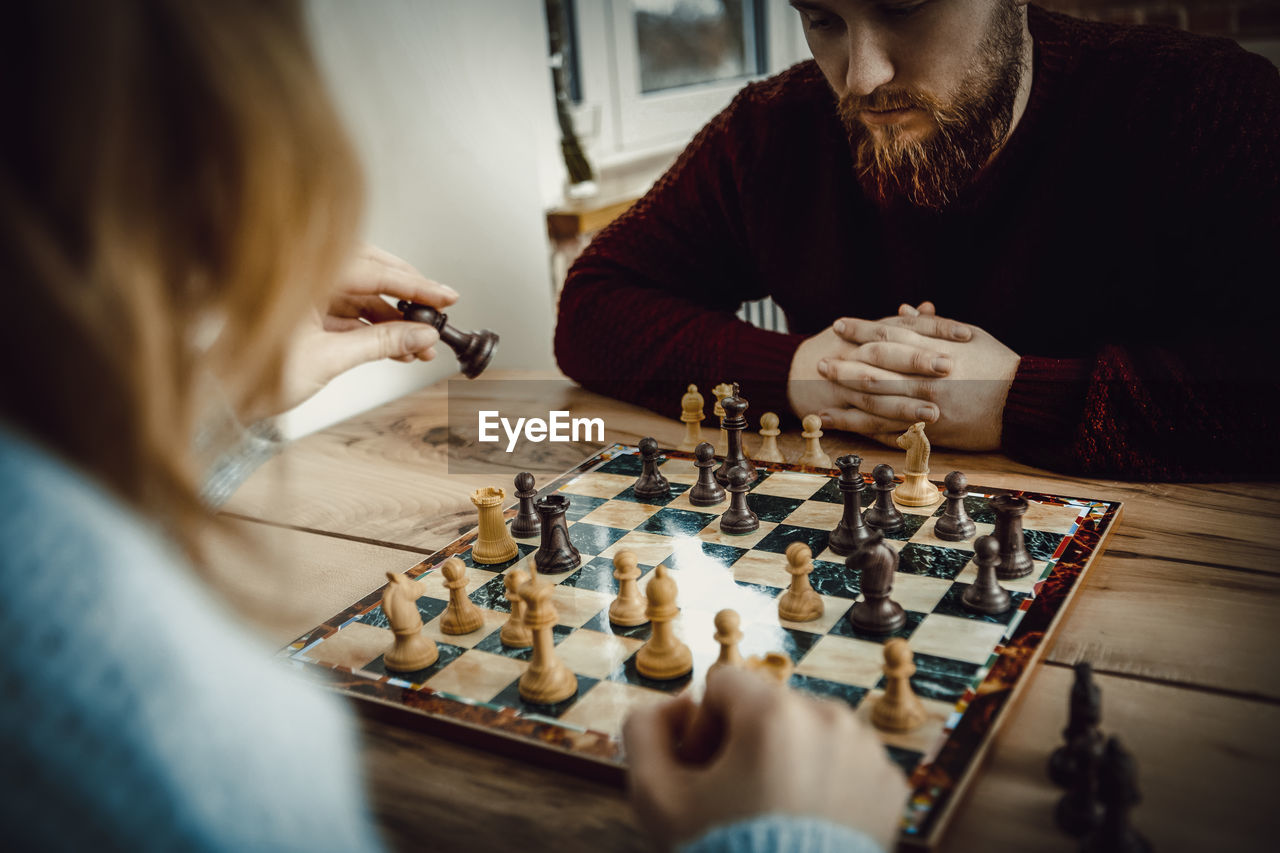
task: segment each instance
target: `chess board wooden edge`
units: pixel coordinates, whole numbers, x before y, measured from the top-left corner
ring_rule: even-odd
[[[909,850],[930,850],[944,836],[952,818],[959,811],[972,788],[975,779],[990,757],[992,748],[1005,724],[1015,713],[1037,671],[1041,668],[1055,633],[1073,607],[1090,568],[1105,549],[1122,517],[1123,503],[1114,502],[1115,508],[1107,524],[1092,547],[1091,555],[1074,584],[1072,584],[1033,652],[1027,659],[1021,676],[1015,680],[1002,706],[993,717],[985,737],[979,741],[968,770],[958,781],[944,806],[936,811],[930,831],[927,835],[918,837],[900,835],[898,848]]]
[[[1072,603],[1092,563],[1103,551],[1121,517],[1123,505],[1117,501],[1040,493],[999,487],[971,486],[969,490],[987,495],[1014,494],[1049,503],[1071,501],[1107,504],[1108,510],[1088,527],[1068,536],[1053,572],[1042,580],[1045,585],[1060,579],[1059,570],[1073,577],[1038,594],[1011,638],[1025,643],[1005,646],[962,714],[955,730],[981,728],[982,735],[968,737],[977,746],[963,755],[961,775],[938,779],[932,773],[942,767],[946,746],[912,777],[913,799],[941,782],[944,798],[931,801],[928,816],[919,834],[900,833],[899,848],[928,850],[937,844],[988,754],[990,746],[1042,659],[1052,636]],[[421,731],[451,736],[465,731],[464,741],[512,757],[621,786],[625,784],[625,768],[611,752],[609,736],[587,730],[577,732],[505,709],[499,710],[443,695],[421,685],[399,688],[352,671],[294,660],[294,665],[318,671],[333,690],[376,707],[359,710],[387,716]],[[379,601],[384,588],[379,588],[282,649],[280,655],[290,657],[329,637]],[[475,528],[405,571],[414,580],[470,547],[479,533]],[[637,447],[616,443],[549,481],[547,485],[565,482],[621,455],[637,453]],[[791,471],[836,477],[837,470],[753,461],[760,470]],[[693,461],[693,453],[663,449],[664,457]],[[1037,631],[1032,615],[1050,609],[1049,617]],[[504,519],[513,519],[518,509],[514,503],[504,510]],[[1014,670],[1008,684],[1001,682],[1002,670]]]

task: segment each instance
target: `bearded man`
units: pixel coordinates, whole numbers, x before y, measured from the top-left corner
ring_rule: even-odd
[[[595,239],[571,270],[560,301],[555,353],[563,371],[586,387],[670,413],[687,383],[739,382],[755,413],[821,414],[824,425],[890,442],[915,421],[926,421],[934,445],[1003,452],[1032,465],[1068,472],[1158,480],[1280,475],[1280,441],[1258,439],[1276,427],[1276,369],[1261,349],[1274,324],[1261,304],[1280,267],[1280,79],[1274,66],[1231,43],[1168,30],[1084,22],[1026,6],[1026,0],[794,0],[814,59],[746,88],[704,128],[648,194]],[[758,329],[734,316],[742,303],[768,296],[786,313],[788,334]]]

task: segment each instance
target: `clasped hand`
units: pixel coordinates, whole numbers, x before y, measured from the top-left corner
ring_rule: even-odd
[[[822,416],[824,426],[854,432],[893,446],[897,435],[919,420],[930,424],[929,435],[934,444],[960,449],[993,450],[1000,446],[1003,408],[1020,360],[1019,355],[979,327],[937,316],[933,303],[926,302],[918,307],[902,305],[897,316],[874,321],[846,317],[801,344],[792,362],[788,388],[792,409],[799,417],[814,411]]]

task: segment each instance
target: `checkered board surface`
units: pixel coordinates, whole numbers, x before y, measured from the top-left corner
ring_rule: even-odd
[[[737,537],[719,532],[719,515],[728,506],[694,507],[686,495],[697,476],[690,454],[664,450],[661,471],[673,485],[669,498],[641,501],[631,489],[642,467],[636,448],[616,444],[539,490],[567,495],[570,538],[583,556],[580,569],[544,577],[554,584],[557,653],[578,676],[578,694],[552,707],[523,702],[516,687],[531,651],[504,649],[498,634],[509,614],[502,573],[513,566],[530,570],[538,539],[518,540],[519,555],[508,563],[484,566],[470,559],[474,530],[407,572],[427,589],[418,602],[427,633],[438,643],[439,661],[418,673],[389,672],[382,660],[393,639],[377,591],[298,640],[283,652],[300,666],[323,671],[329,683],[346,693],[396,707],[506,746],[535,760],[599,770],[620,777],[625,760],[618,738],[623,718],[635,707],[701,688],[706,670],[718,655],[713,619],[720,608],[735,608],[741,617],[743,656],[782,651],[795,662],[791,687],[845,702],[865,719],[882,689],[883,637],[860,633],[845,617],[860,593],[859,579],[827,545],[828,534],[842,516],[842,496],[833,472],[762,463],[747,502],[761,519],[759,531]],[[1023,525],[1035,568],[1028,577],[1003,583],[1016,601],[1012,610],[996,617],[972,614],[961,605],[961,594],[974,579],[973,541],[945,542],[932,534],[943,507],[904,508],[905,530],[887,539],[900,555],[892,596],[907,611],[907,625],[893,635],[909,640],[918,670],[911,681],[929,713],[925,726],[905,735],[880,734],[890,755],[910,777],[914,788],[903,819],[903,840],[930,843],[993,733],[1001,710],[1029,671],[1050,629],[1119,516],[1120,503],[1017,492],[1032,503]],[[677,633],[693,650],[693,674],[667,683],[650,680],[636,672],[634,656],[649,634],[649,625],[622,629],[609,623],[606,611],[617,591],[610,558],[623,549],[634,552],[642,570],[642,590],[659,562],[666,565],[679,586]],[[808,543],[815,558],[811,581],[826,603],[823,618],[803,624],[778,620],[776,598],[789,582],[784,551],[794,540]],[[484,613],[484,628],[462,637],[438,630],[448,597],[438,566],[449,556],[458,556],[469,566],[468,594]],[[1003,491],[972,487],[965,502],[980,535],[992,532],[994,517],[988,498]]]

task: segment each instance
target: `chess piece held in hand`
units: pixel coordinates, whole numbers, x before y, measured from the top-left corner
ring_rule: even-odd
[[[482,373],[490,362],[499,342],[498,333],[485,329],[473,332],[460,331],[448,323],[447,315],[429,306],[402,300],[396,305],[406,320],[426,323],[436,328],[442,341],[455,352],[465,377],[474,378]]]
[[[411,672],[424,669],[438,660],[438,649],[434,641],[422,633],[423,621],[416,602],[424,593],[421,584],[402,574],[387,571],[388,584],[383,593],[381,605],[395,637],[393,647],[384,654],[384,665],[388,670],[400,672]]]

